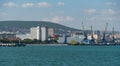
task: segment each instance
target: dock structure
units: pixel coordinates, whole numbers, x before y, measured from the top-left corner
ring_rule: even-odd
[[[0,43],[0,47],[8,47],[6,46],[10,47],[15,46],[17,45],[14,43]]]
[[[19,46],[17,47],[22,46],[27,46],[25,44],[21,44],[11,43],[0,43],[0,47],[15,47]]]

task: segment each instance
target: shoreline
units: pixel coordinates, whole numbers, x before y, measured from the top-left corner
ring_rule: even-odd
[[[74,44],[76,45],[68,44],[24,44],[27,46],[120,46],[120,44],[106,44],[102,45],[101,43],[101,45],[97,44]],[[1,44],[0,46],[6,47],[5,46],[11,47],[14,46],[12,47],[20,46],[24,46],[22,45],[18,45],[14,43],[10,43],[6,44]]]
[[[106,45],[108,44],[102,45],[97,45],[99,44],[95,45],[91,45],[89,44],[83,45],[85,44],[81,45],[76,45],[64,44],[25,44],[28,46],[120,46],[120,44],[112,44]]]
[[[68,44],[27,44],[27,46],[68,46]]]

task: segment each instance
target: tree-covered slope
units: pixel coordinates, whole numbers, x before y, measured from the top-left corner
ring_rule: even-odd
[[[68,31],[80,31],[77,29],[71,28],[66,26],[55,23],[43,21],[0,21],[0,31],[14,31],[12,32],[21,31],[23,30],[23,32],[26,32],[24,31],[29,32],[29,30],[31,27],[35,27],[39,25],[41,26],[45,26],[55,28],[55,29],[57,33],[63,31],[62,33],[66,32],[65,33]]]

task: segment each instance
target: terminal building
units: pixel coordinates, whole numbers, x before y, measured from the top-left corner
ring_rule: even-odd
[[[50,36],[54,34],[54,29],[52,28],[46,27],[36,26],[38,27],[33,27],[30,29],[31,35],[31,39],[35,39],[44,41],[49,39],[49,35]]]

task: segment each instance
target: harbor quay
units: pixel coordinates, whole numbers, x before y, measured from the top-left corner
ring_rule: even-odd
[[[3,43],[5,44],[1,43],[0,42],[0,46],[4,46],[2,47],[7,46],[16,46],[16,44],[14,43]]]

